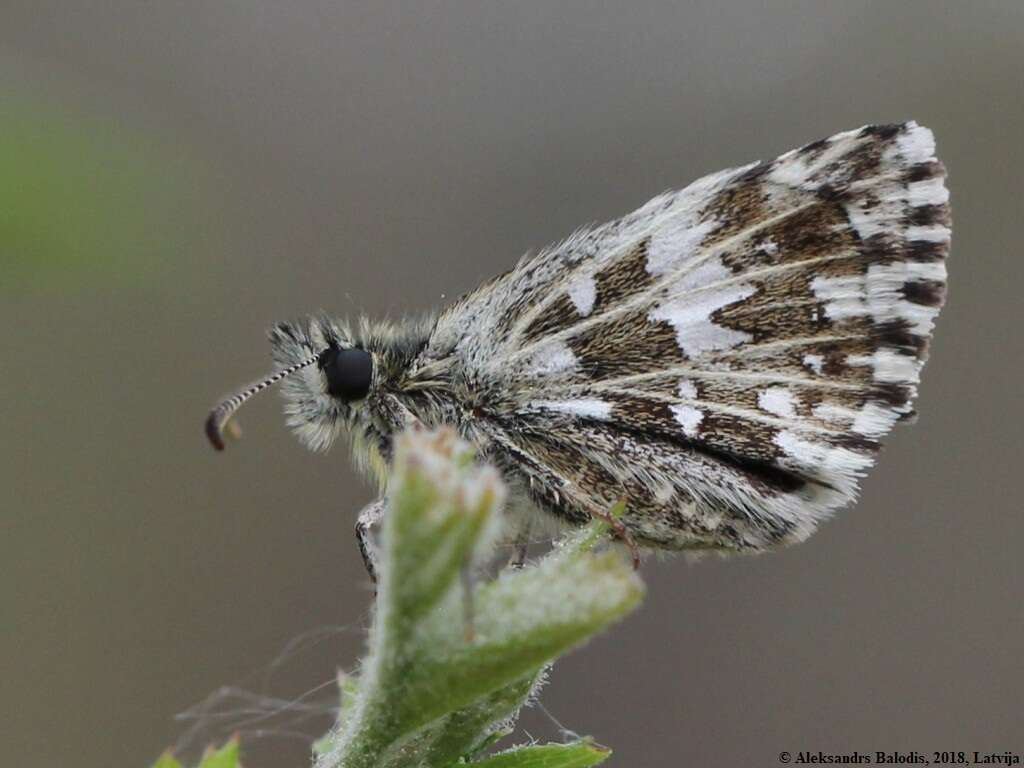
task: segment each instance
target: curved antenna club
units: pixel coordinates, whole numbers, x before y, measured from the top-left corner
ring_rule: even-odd
[[[317,362],[320,355],[315,355],[282,370],[276,372],[264,379],[251,384],[240,391],[224,400],[211,410],[205,422],[205,433],[210,442],[216,450],[221,451],[225,448],[223,436],[225,427],[233,414],[248,400],[254,395],[292,374]]]

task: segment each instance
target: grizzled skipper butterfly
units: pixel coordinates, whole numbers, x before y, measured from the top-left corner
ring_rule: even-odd
[[[626,500],[617,531],[632,546],[677,550],[757,551],[804,540],[836,509],[851,501],[883,438],[897,421],[909,416],[936,315],[943,303],[950,232],[948,193],[929,129],[910,123],[867,127],[817,141],[776,158],[705,176],[681,191],[662,194],[619,220],[581,230],[520,263],[430,318],[393,325],[360,320],[354,326],[322,316],[278,324],[269,334],[277,372],[222,402],[209,415],[206,434],[218,449],[230,415],[253,394],[282,379],[288,423],[308,447],[325,450],[342,433],[350,439],[360,464],[382,477],[396,433],[412,425],[451,425],[503,474],[510,489],[509,518],[517,523],[523,549],[533,520],[555,520],[579,526]],[[372,575],[368,530],[385,508],[379,500],[361,513],[356,532]]]

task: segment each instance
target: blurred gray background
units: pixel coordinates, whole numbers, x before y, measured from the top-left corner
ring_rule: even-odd
[[[917,425],[896,430],[860,501],[800,547],[765,557],[689,564],[680,558],[645,565],[650,597],[639,614],[557,666],[542,701],[552,717],[615,748],[618,766],[776,765],[780,750],[1023,750],[1021,564],[1021,280],[1024,4],[1017,2],[406,3],[272,2],[77,3],[6,0],[0,8],[0,321],[5,329],[0,394],[3,762],[8,765],[144,766],[176,742],[188,754],[239,729],[249,768],[307,765],[308,742],[325,724],[273,715],[274,702],[307,692],[359,658],[370,594],[351,533],[355,515],[373,491],[351,471],[343,448],[321,457],[306,453],[283,426],[278,397],[262,397],[244,413],[245,440],[218,456],[204,442],[200,424],[212,400],[270,368],[263,331],[275,320],[315,310],[394,317],[440,305],[580,224],[621,215],[666,188],[863,123],[913,118],[933,128],[950,174],[955,224],[949,299],[923,382]],[[238,684],[261,700],[213,696],[219,712],[197,723],[173,719],[224,686]],[[538,739],[558,738],[554,721],[538,709],[522,723]],[[331,703],[329,684],[303,701]]]

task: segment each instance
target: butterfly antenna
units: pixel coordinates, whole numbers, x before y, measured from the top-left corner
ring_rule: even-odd
[[[224,429],[232,415],[248,400],[256,394],[292,374],[317,362],[320,355],[315,355],[300,362],[272,374],[266,378],[251,384],[240,391],[224,400],[211,410],[205,422],[205,430],[207,437],[216,450],[224,450],[225,446],[223,437]]]

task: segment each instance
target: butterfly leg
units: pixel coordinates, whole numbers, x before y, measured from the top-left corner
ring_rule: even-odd
[[[638,570],[641,563],[639,548],[635,540],[627,527],[622,522],[617,515],[608,512],[592,511],[592,516],[603,521],[609,525],[613,537],[617,539],[625,546],[629,553],[634,570]]]
[[[364,564],[372,583],[377,584],[377,572],[376,565],[378,558],[377,547],[372,538],[371,529],[382,520],[387,502],[385,498],[381,498],[364,507],[357,519],[355,531],[359,548]]]

